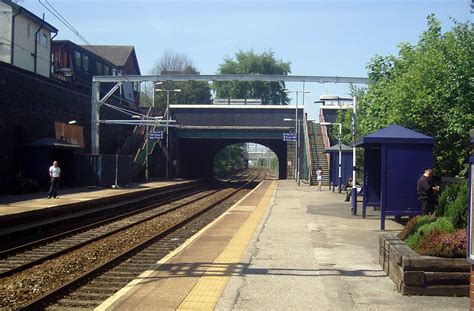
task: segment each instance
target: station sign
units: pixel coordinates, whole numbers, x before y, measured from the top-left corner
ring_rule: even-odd
[[[152,132],[148,133],[149,140],[150,139],[163,139],[164,135],[163,131],[154,131],[156,132]]]
[[[283,141],[296,141],[296,134],[294,133],[283,133]]]

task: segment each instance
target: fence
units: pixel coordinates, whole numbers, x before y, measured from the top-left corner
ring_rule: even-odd
[[[109,187],[113,185],[126,185],[131,182],[132,168],[132,157],[127,155],[84,155],[76,158],[77,164],[77,176],[81,176],[77,182],[81,185],[90,185],[104,187]]]

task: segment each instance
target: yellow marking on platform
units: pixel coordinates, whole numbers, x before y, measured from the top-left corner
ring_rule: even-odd
[[[255,209],[230,241],[224,250],[206,271],[180,305],[177,310],[213,310],[215,307],[229,279],[232,272],[226,274],[224,267],[228,267],[234,264],[238,264],[246,251],[251,238],[257,226],[260,222],[267,208],[270,204],[271,199],[277,184],[274,180],[267,190]],[[222,275],[216,276],[216,273]]]
[[[115,293],[106,300],[101,304],[94,309],[94,311],[103,311],[107,310],[110,306],[123,296],[134,287],[139,284],[142,280],[147,278],[158,269],[161,265],[165,263],[177,255],[187,247],[195,240],[201,236],[210,228],[228,214],[235,208],[244,200],[258,189],[263,185],[264,181],[261,181],[258,185],[232,206],[228,210],[206,226],[199,231],[173,251],[164,257],[155,264],[152,269],[147,270],[142,273],[135,279],[131,281],[121,289]]]

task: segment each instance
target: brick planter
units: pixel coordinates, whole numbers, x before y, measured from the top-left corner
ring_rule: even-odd
[[[444,258],[420,255],[411,249],[394,234],[384,234],[379,237],[379,262],[383,267],[384,270],[396,285],[398,290],[404,295],[452,296],[469,296],[470,269],[470,265],[465,258]]]

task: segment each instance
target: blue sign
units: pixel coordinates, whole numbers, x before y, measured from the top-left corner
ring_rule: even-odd
[[[286,141],[296,141],[296,134],[294,133],[283,133],[283,140]]]
[[[148,133],[149,140],[150,139],[163,139],[163,131],[154,131],[156,132],[152,132]]]

